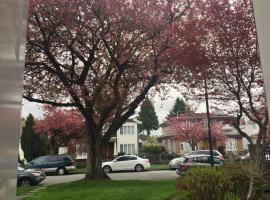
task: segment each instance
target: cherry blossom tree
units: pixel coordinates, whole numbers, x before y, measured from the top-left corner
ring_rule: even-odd
[[[250,163],[258,169],[261,174],[265,174],[264,170],[268,167],[264,165],[264,152],[269,143],[266,136],[269,122],[269,118],[267,110],[265,92],[261,66],[260,61],[255,21],[252,2],[251,0],[239,0],[235,1],[227,0],[221,0],[219,1],[202,1],[197,3],[200,8],[196,10],[197,14],[190,17],[198,16],[193,19],[198,25],[193,33],[190,34],[199,46],[194,56],[201,60],[196,67],[194,67],[190,73],[193,78],[189,78],[187,85],[190,90],[188,94],[195,94],[197,99],[201,99],[204,95],[205,86],[208,86],[210,98],[214,100],[210,102],[214,108],[218,108],[237,118],[231,122],[241,135],[248,140],[251,159]],[[258,125],[259,129],[258,136],[255,143],[248,133],[241,128],[241,121],[243,117],[247,117],[250,121],[254,122]],[[255,176],[254,170],[250,170],[250,187],[247,199],[251,198],[252,189]],[[190,65],[195,64],[191,61]]]
[[[231,122],[242,136],[248,140],[252,152],[259,150],[261,151],[268,145],[266,136],[269,119],[266,105],[266,101],[262,71],[260,63],[255,22],[252,3],[250,0],[241,0],[237,1],[223,0],[221,1],[199,2],[201,10],[197,10],[197,15],[192,15],[194,21],[201,25],[195,28],[202,29],[196,33],[196,31],[191,34],[198,45],[198,49],[195,53],[201,60],[197,67],[189,68],[192,78],[188,77],[186,86],[190,90],[185,94],[189,97],[204,100],[205,84],[207,83],[209,94],[212,100],[212,108],[221,110],[232,116],[237,118]],[[254,144],[251,137],[241,128],[241,121],[244,116],[254,122],[259,126],[259,131],[257,140]],[[193,61],[192,63],[186,65],[193,65]]]
[[[200,117],[199,119],[195,113],[191,114],[182,114],[178,117],[170,118],[167,123],[170,129],[170,134],[174,136],[176,140],[183,141],[189,143],[193,151],[195,148],[198,144],[199,142],[204,140],[208,138],[207,130],[204,125],[204,120]],[[222,124],[216,122],[214,123],[213,123],[211,127],[212,135],[213,140],[222,144],[226,141],[226,137],[227,138],[225,134],[222,130]]]
[[[101,154],[103,143],[109,140],[128,118],[134,114],[135,110],[144,99],[151,88],[159,89],[161,83],[172,82],[172,77],[176,67],[180,68],[185,60],[185,55],[194,44],[182,41],[183,35],[187,33],[185,16],[194,1],[184,0],[168,0],[160,1],[138,0],[67,0],[63,1],[57,0],[30,0],[27,35],[24,98],[30,101],[56,106],[75,107],[84,116],[87,132],[86,136],[87,150],[87,167],[86,178],[103,178]],[[108,127],[105,132],[104,126]]]
[[[43,135],[47,137],[50,144],[50,154],[58,154],[58,148],[62,146],[68,146],[72,140],[80,140],[84,138],[86,132],[85,128],[85,124],[82,116],[75,110],[65,109],[61,109],[50,106],[46,106],[44,109],[45,113],[42,119],[38,120],[35,125],[35,130],[38,134]]]

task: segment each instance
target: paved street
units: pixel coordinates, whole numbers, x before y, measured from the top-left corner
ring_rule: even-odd
[[[109,174],[109,177],[113,180],[156,180],[169,179],[173,179],[179,177],[175,172],[174,170],[162,170],[160,171],[148,171],[139,173],[137,172],[123,172],[113,173]],[[76,174],[76,175],[56,176],[47,176],[47,178],[40,184],[43,185],[50,185],[54,184],[70,182],[79,180],[84,178],[84,174]]]

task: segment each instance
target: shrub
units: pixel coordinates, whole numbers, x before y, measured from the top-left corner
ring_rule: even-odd
[[[144,147],[143,145],[142,152],[142,153],[157,154],[162,153],[166,153],[166,150],[164,146],[156,145],[145,145]]]
[[[186,199],[193,200],[238,200],[240,199],[234,194],[234,185],[229,175],[225,173],[220,169],[216,168],[212,168],[206,167],[208,168],[193,168],[189,170],[186,174],[179,182],[177,186],[179,189],[184,190],[184,194]]]
[[[249,187],[249,180],[250,182],[248,169],[246,166],[249,164],[246,162],[240,162],[236,161],[236,162],[229,163],[227,164],[221,169],[223,173],[230,177],[230,181],[231,180],[233,184],[234,192],[235,193],[242,199],[246,199]]]

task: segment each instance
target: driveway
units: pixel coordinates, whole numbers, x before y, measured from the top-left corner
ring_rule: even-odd
[[[112,180],[155,180],[174,179],[178,177],[179,177],[174,170],[163,170],[159,171],[155,171],[137,172],[124,172],[110,173],[109,176]],[[76,175],[56,176],[47,176],[45,180],[40,184],[42,185],[50,185],[54,184],[65,183],[80,180],[84,178],[84,174],[76,174]]]

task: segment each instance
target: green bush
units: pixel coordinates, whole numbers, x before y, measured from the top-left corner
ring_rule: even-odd
[[[157,154],[162,153],[166,153],[166,150],[164,146],[156,145],[145,145],[144,147],[143,145],[142,152],[142,153]]]
[[[229,163],[227,164],[221,169],[223,173],[230,177],[231,182],[232,180],[234,190],[233,190],[235,194],[236,194],[242,199],[246,199],[248,193],[249,185],[249,180],[250,182],[248,169],[246,166],[249,164],[245,162],[240,162],[236,161],[236,162]]]
[[[185,191],[181,194],[183,194],[182,199],[186,199],[191,200],[239,200],[239,198],[235,195],[234,190],[234,184],[231,179],[231,177],[220,169],[216,168],[211,168],[207,167],[205,168],[193,168],[188,171],[184,177],[180,179],[177,185],[180,190]]]

